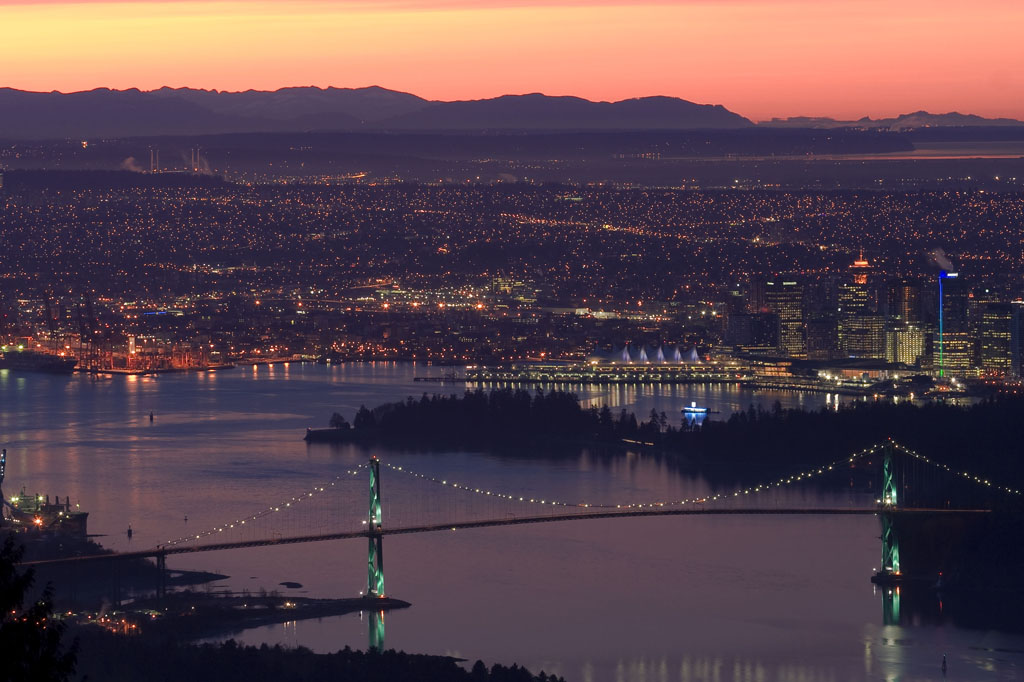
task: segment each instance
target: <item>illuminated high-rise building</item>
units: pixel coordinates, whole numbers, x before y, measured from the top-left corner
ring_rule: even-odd
[[[837,323],[835,317],[830,315],[811,315],[807,318],[805,335],[808,360],[832,360],[839,356],[838,332]]]
[[[851,266],[851,271],[853,274],[853,280],[855,284],[868,285],[868,277],[871,273],[871,269],[869,261],[864,257],[863,250],[861,250],[858,257]]]
[[[863,314],[845,317],[839,321],[839,337],[842,351],[847,357],[856,358],[885,359],[886,355],[886,344],[885,321],[884,316],[871,314]]]
[[[753,313],[767,312],[767,306],[765,298],[766,282],[764,278],[755,277],[750,280],[747,289],[747,311]]]
[[[861,314],[867,311],[869,306],[869,294],[867,284],[851,283],[839,284],[837,295],[837,312],[843,317],[851,315]]]
[[[968,338],[968,307],[969,293],[966,283],[957,273],[943,270],[938,274],[938,319],[937,368],[940,377],[946,376],[946,337],[952,338],[957,343],[957,353],[962,340],[959,335]],[[969,358],[974,358],[973,351],[969,353]],[[962,362],[957,358],[958,367]],[[961,376],[965,374],[958,368]]]
[[[896,280],[888,284],[886,294],[886,311],[889,317],[905,324],[919,325],[923,322],[922,311],[922,289],[920,283],[912,280]]]
[[[806,358],[806,348],[804,306],[804,289],[801,283],[791,276],[773,277],[765,282],[764,295],[766,308],[777,316],[779,321],[778,350],[780,354],[795,358]]]
[[[730,315],[728,319],[725,336],[725,343],[739,352],[748,354],[771,355],[778,351],[778,331],[779,323],[776,315],[769,313],[756,313],[754,314],[740,314]]]
[[[886,330],[886,360],[911,366],[921,363],[927,351],[927,342],[928,336],[922,327],[915,325],[895,325]]]
[[[942,280],[942,308],[943,326],[945,332],[969,332],[968,320],[969,298],[970,293],[968,283],[964,278],[957,273],[946,273]]]
[[[943,361],[944,367],[943,376],[948,377],[965,377],[977,374],[973,361],[974,355],[974,341],[967,332],[945,332],[944,337]]]
[[[872,269],[868,261],[861,252],[859,256],[850,267],[850,274],[847,281],[839,285],[836,300],[838,312],[842,316],[862,313],[866,311],[874,312],[875,306],[870,286],[869,277],[872,273]]]
[[[982,310],[979,328],[980,346],[980,366],[983,373],[996,376],[1018,376],[1020,372],[1020,306],[1008,303],[986,303]]]

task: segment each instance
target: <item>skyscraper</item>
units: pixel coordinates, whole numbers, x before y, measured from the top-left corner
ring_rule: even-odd
[[[783,355],[796,358],[806,358],[806,351],[803,285],[794,278],[786,276],[773,278],[765,282],[765,304],[769,311],[779,317],[778,351]]]
[[[979,327],[980,345],[980,366],[984,373],[996,376],[1018,376],[1020,372],[1019,361],[1020,306],[1008,303],[986,303],[983,308]]]
[[[923,321],[921,304],[922,298],[922,291],[920,282],[910,280],[894,280],[887,285],[886,298],[886,311],[889,317],[905,324],[918,325]]]
[[[831,315],[820,315],[816,316],[812,314],[807,317],[805,335],[808,360],[830,360],[836,358],[839,354],[838,331],[835,317]]]
[[[757,313],[755,314],[737,314],[729,316],[725,336],[725,342],[739,352],[752,354],[771,355],[778,351],[778,329],[779,325],[777,315],[770,313]]]
[[[860,358],[884,359],[886,355],[886,344],[885,321],[884,316],[871,314],[860,314],[843,318],[839,323],[840,331],[841,349],[849,358]]]
[[[897,323],[886,330],[886,361],[895,362],[911,366],[917,365],[926,354],[927,346],[927,336],[924,330],[919,326],[901,324]]]

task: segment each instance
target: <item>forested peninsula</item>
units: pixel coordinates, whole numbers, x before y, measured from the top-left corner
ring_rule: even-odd
[[[335,412],[327,429],[308,430],[306,437],[310,442],[336,442],[386,446],[415,450],[460,449],[499,451],[538,457],[576,456],[581,446],[650,450],[678,460],[681,467],[707,471],[742,464],[746,470],[770,470],[836,460],[890,438],[939,462],[963,468],[1010,485],[1024,486],[1024,467],[1018,466],[1024,446],[1024,398],[1013,396],[994,397],[966,407],[940,402],[917,405],[907,402],[867,401],[814,411],[782,408],[778,403],[771,409],[748,408],[722,420],[707,420],[699,426],[676,415],[654,412],[639,418],[623,409],[616,414],[608,406],[585,408],[572,392],[501,389],[469,391],[461,395],[428,395],[358,410],[352,422]]]

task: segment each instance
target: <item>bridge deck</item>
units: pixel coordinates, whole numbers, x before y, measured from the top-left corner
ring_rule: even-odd
[[[475,521],[388,528],[374,532],[365,530],[272,538],[267,539],[195,545],[178,545],[147,550],[93,555],[24,562],[21,566],[36,566],[119,559],[149,558],[178,554],[219,551],[252,547],[258,547],[349,539],[380,535],[396,535],[491,527],[593,519],[626,518],[664,516],[818,515],[877,515],[881,510],[877,507],[848,507],[844,508],[767,508],[721,509],[680,508],[664,509],[637,509],[504,518]],[[983,514],[991,511],[983,509],[892,509],[884,511],[893,514]]]

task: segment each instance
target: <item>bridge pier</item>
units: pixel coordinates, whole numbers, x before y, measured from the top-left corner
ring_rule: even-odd
[[[112,599],[115,609],[121,607],[121,566],[122,560],[116,560],[114,563],[113,588],[113,592]]]
[[[156,555],[157,579],[157,584],[156,593],[158,604],[163,605],[166,595],[166,590],[167,586],[166,553],[162,552]]]

